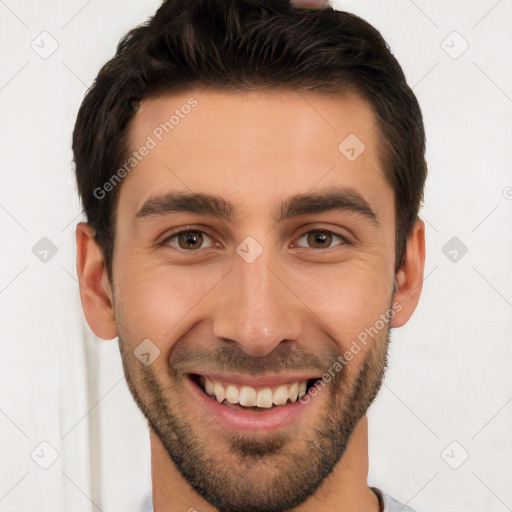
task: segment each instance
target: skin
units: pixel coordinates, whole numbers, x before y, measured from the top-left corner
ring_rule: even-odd
[[[370,106],[355,93],[338,96],[293,90],[229,92],[196,89],[183,93],[144,100],[129,129],[129,148],[138,149],[155,128],[192,96],[199,103],[137,166],[122,182],[117,210],[113,263],[113,283],[109,283],[101,250],[94,241],[92,228],[84,222],[77,225],[77,265],[83,309],[90,327],[100,339],[118,338],[127,382],[150,427],[154,511],[283,510],[291,492],[305,492],[292,508],[304,512],[365,512],[378,510],[378,500],[367,484],[368,442],[366,410],[378,391],[385,370],[389,328],[405,325],[416,307],[421,293],[425,257],[424,224],[418,219],[408,239],[404,265],[394,275],[395,210],[393,190],[384,177],[378,146],[379,135]],[[206,373],[211,368],[243,375],[250,371],[267,375],[286,375],[285,359],[303,370],[327,370],[365,328],[372,326],[393,304],[399,306],[393,317],[307,406],[309,412],[293,425],[260,435],[245,433],[235,436],[220,426],[185,389],[184,381],[188,372]],[[296,194],[319,192],[344,187],[360,194],[376,214],[378,223],[357,212],[344,210],[310,213],[276,222],[281,202]],[[170,191],[215,194],[232,203],[235,217],[228,221],[203,214],[180,212],[136,218],[136,214],[150,197]],[[337,148],[349,134],[355,134],[367,147],[355,161],[349,161]],[[149,366],[142,364],[132,353],[144,339],[150,339],[161,353]],[[162,244],[179,227],[208,234],[187,251],[177,237]],[[252,263],[247,263],[235,250],[250,235],[264,250]],[[329,230],[338,235],[326,240],[327,249],[306,235],[314,229]],[[321,427],[331,433],[323,439],[315,430]],[[313,442],[323,444],[323,460]],[[301,486],[292,480],[298,474]]]

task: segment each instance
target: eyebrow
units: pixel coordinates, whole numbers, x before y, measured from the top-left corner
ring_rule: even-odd
[[[296,194],[282,202],[278,216],[274,217],[277,222],[298,216],[337,210],[351,212],[362,216],[376,225],[380,224],[378,217],[367,201],[355,190],[347,188],[329,189],[313,193]],[[235,210],[234,205],[219,196],[203,193],[170,192],[162,195],[151,197],[146,201],[136,215],[136,219],[158,216],[164,216],[173,213],[185,212],[202,214],[231,222],[235,217]]]

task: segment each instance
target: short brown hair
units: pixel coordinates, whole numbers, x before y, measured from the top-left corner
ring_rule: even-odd
[[[199,86],[228,90],[270,89],[285,88],[333,93],[357,92],[370,103],[380,127],[382,165],[387,179],[395,192],[396,212],[396,240],[395,271],[402,265],[407,239],[418,216],[427,172],[425,157],[425,137],[422,116],[416,97],[406,82],[402,69],[379,32],[370,24],[353,14],[332,9],[304,10],[291,6],[289,0],[167,0],[147,22],[133,29],[121,39],[114,57],[104,65],[86,95],[79,110],[73,134],[73,151],[78,189],[88,222],[95,228],[95,237],[103,252],[108,273],[111,279],[116,206],[120,185],[100,199],[96,191],[108,182],[127,158],[127,131],[134,112],[134,100],[157,96],[164,93],[179,92]]]

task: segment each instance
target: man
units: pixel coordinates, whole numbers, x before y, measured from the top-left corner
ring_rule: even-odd
[[[103,340],[117,337],[128,387],[150,426],[154,511],[241,511],[365,512],[411,510],[367,483],[368,457],[367,410],[377,394],[385,371],[390,328],[406,324],[417,305],[421,291],[425,256],[423,223],[418,217],[426,174],[424,133],[420,108],[400,68],[378,31],[356,16],[331,9],[304,10],[283,1],[245,0],[168,0],[147,23],[133,30],[121,41],[115,57],[103,67],[80,107],[73,138],[77,183],[88,221],[77,226],[77,265],[83,309],[92,331]]]

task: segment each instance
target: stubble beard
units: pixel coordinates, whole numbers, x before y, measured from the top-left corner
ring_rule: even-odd
[[[355,426],[374,400],[381,386],[387,365],[388,346],[390,341],[389,323],[374,339],[362,362],[357,361],[364,352],[355,355],[351,364],[360,368],[352,377],[345,367],[318,393],[330,393],[327,406],[321,413],[313,429],[293,435],[288,431],[250,435],[225,432],[225,443],[218,448],[212,447],[206,438],[208,429],[201,430],[180,413],[187,399],[182,384],[171,377],[164,389],[150,366],[144,366],[126,348],[119,336],[119,344],[125,375],[131,394],[146,418],[150,427],[159,437],[173,462],[184,478],[198,494],[221,512],[278,512],[292,509],[303,503],[316,492],[332,472],[342,457]],[[181,390],[181,399],[171,400],[180,394],[170,390]]]

